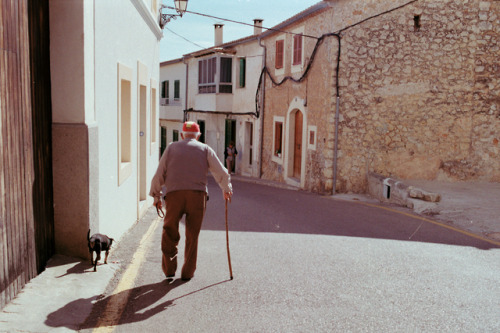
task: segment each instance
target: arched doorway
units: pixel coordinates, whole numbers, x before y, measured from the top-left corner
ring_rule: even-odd
[[[303,187],[305,183],[305,170],[306,150],[307,146],[305,129],[307,128],[307,108],[305,105],[305,100],[296,97],[291,102],[287,114],[286,120],[285,155],[284,166],[285,170],[285,181],[290,185],[298,187]]]

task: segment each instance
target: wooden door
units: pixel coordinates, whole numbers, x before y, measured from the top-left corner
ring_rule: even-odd
[[[294,153],[293,176],[295,178],[300,178],[301,174],[302,140],[303,114],[298,110],[295,114],[295,118],[294,149]]]

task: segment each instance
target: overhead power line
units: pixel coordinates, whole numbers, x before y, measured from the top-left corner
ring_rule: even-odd
[[[294,35],[302,35],[302,36],[311,38],[315,39],[319,39],[319,37],[304,34],[300,33],[296,33],[282,30],[264,27],[258,26],[249,23],[228,19],[222,18],[210,15],[186,10],[186,13],[189,13],[197,15],[211,18],[215,19],[234,23],[244,25],[255,27],[258,27],[267,30],[284,33]],[[166,6],[164,7],[172,10],[175,10],[175,8],[170,6]]]
[[[200,45],[184,37],[173,31],[167,27],[164,27],[164,29],[166,29],[173,34],[177,36],[194,45],[202,49],[205,49],[206,47]]]

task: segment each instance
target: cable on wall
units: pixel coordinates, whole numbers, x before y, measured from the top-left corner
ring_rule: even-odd
[[[263,69],[262,69],[257,89],[255,102],[256,108],[256,116],[258,119],[260,112],[258,102],[259,91],[261,90],[263,76],[267,74],[274,86],[280,86],[289,80],[290,80],[296,83],[301,83],[307,76],[314,61],[317,50],[325,38],[330,37],[336,37],[338,41],[338,50],[336,72],[336,98],[340,97],[339,80],[341,49],[341,39],[344,31],[370,20],[400,9],[418,1],[419,0],[412,0],[399,6],[367,18],[339,30],[337,32],[327,33],[318,38],[305,70],[300,78],[296,79],[291,76],[287,76],[278,82],[272,75],[266,65]]]

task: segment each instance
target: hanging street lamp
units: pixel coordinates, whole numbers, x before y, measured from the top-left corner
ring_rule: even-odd
[[[186,12],[188,0],[174,0],[175,8],[169,6],[161,5],[160,10],[160,18],[159,22],[160,28],[163,28],[171,19],[175,19],[178,17],[176,16],[182,17],[185,12]],[[175,9],[177,13],[178,14],[173,14],[163,13],[162,10],[165,9]]]

